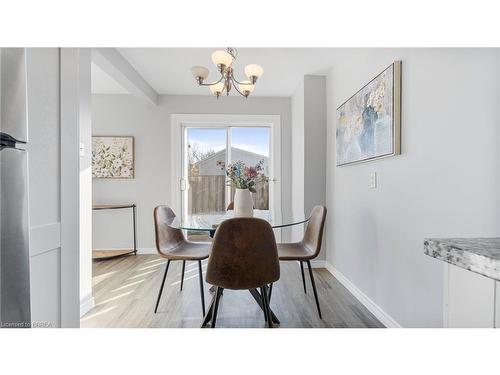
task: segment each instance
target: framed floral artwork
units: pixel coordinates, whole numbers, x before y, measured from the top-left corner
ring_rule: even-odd
[[[92,136],[92,177],[100,179],[133,179],[135,174],[134,157],[134,137],[130,136]]]
[[[337,108],[336,147],[336,165],[340,166],[362,162],[400,154],[401,108],[401,61],[396,61],[373,79],[346,101]]]

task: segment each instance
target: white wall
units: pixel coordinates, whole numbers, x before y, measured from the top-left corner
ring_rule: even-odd
[[[304,82],[302,79],[291,98],[292,126],[292,169],[292,214],[294,218],[304,215],[304,155]],[[303,236],[303,226],[294,226],[292,229],[292,241],[299,241]]]
[[[60,245],[60,133],[59,114],[59,50],[55,48],[28,48],[27,53],[28,122],[29,138],[28,148],[29,174],[30,253],[31,312],[33,322],[47,322],[53,327],[61,326],[60,263],[61,252]]]
[[[309,214],[315,205],[325,205],[326,201],[326,194],[325,190],[326,180],[326,128],[327,118],[326,95],[326,76],[306,75],[304,78],[304,126],[305,130],[304,139],[304,182],[305,186],[304,205],[305,215]]]
[[[438,327],[443,325],[443,276],[444,264],[423,254],[423,241],[424,237],[483,236],[497,236],[499,232],[499,157],[498,153],[499,127],[498,97],[499,93],[499,66],[497,49],[351,49],[339,51],[328,77],[328,118],[327,205],[330,210],[330,219],[327,223],[327,260],[373,301],[401,325],[407,327]],[[396,59],[403,61],[402,122],[402,155],[372,162],[343,167],[335,167],[335,108]],[[378,175],[378,189],[368,189],[368,174],[375,171]]]
[[[170,138],[171,114],[276,114],[281,116],[282,126],[282,205],[283,217],[287,218],[291,217],[291,119],[289,98],[250,98],[246,100],[239,97],[224,97],[218,100],[209,96],[161,96],[158,107],[147,103],[130,95],[115,95],[97,94],[92,96],[92,126],[94,135],[131,135],[135,137],[135,162],[136,178],[132,180],[111,180],[93,179],[93,203],[112,203],[133,202],[137,203],[138,245],[139,251],[150,251],[154,249],[154,235],[152,213],[155,205],[170,204]],[[93,248],[116,248],[122,246],[130,247],[132,242],[131,218],[129,212],[116,210],[93,212]]]
[[[314,206],[326,204],[326,193],[325,189],[326,183],[326,124],[327,120],[326,95],[326,76],[305,75],[292,97],[292,182],[292,207],[294,218],[308,216]],[[295,226],[292,233],[294,242],[300,240],[303,236],[303,226]],[[325,250],[323,245],[319,260],[325,259]]]

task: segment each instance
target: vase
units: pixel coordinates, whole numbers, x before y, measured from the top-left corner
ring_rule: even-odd
[[[253,202],[250,190],[246,189],[241,189],[235,188],[234,205],[234,217],[253,217]]]

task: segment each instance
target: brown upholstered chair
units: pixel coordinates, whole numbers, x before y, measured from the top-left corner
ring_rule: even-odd
[[[278,252],[280,261],[299,261],[300,263],[304,292],[307,294],[303,263],[307,263],[314,295],[320,319],[322,318],[318,297],[313,274],[311,267],[310,260],[316,258],[320,253],[324,227],[327,211],[326,207],[322,206],[315,206],[311,212],[302,241],[295,243],[278,244]]]
[[[183,261],[181,281],[181,291],[183,285],[185,266],[185,261],[198,261],[201,300],[203,315],[205,315],[205,307],[203,281],[202,268],[201,261],[209,257],[209,253],[210,243],[206,243],[192,242],[185,239],[182,230],[173,228],[168,225],[175,219],[175,215],[171,208],[167,206],[159,206],[154,209],[155,237],[157,250],[160,256],[167,259],[165,271],[157,299],[154,312],[156,313],[157,311],[169,267],[171,261],[179,260]]]
[[[269,327],[272,328],[272,321],[268,298],[267,285],[277,281],[280,276],[280,269],[276,244],[273,230],[267,221],[255,218],[233,218],[222,222],[215,234],[206,273],[206,281],[217,287],[214,296],[212,312],[211,327],[215,327],[219,302],[223,289],[242,290],[248,290],[260,288],[264,315]]]

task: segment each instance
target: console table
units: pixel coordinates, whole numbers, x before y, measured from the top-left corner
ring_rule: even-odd
[[[131,209],[132,215],[133,239],[133,248],[117,249],[93,249],[92,254],[92,259],[107,259],[130,254],[137,254],[136,225],[136,204],[120,204],[110,205],[103,204],[101,205],[93,205],[92,210],[96,211],[101,210]]]

